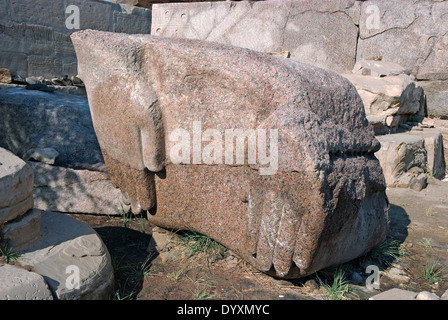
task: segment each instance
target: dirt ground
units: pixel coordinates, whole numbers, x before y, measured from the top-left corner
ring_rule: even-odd
[[[448,181],[441,181],[430,178],[428,187],[419,192],[408,189],[388,189],[387,194],[391,204],[388,242],[398,244],[400,255],[391,257],[384,253],[367,255],[338,267],[328,268],[305,278],[292,280],[275,279],[256,270],[224,248],[214,243],[202,251],[194,246],[195,242],[191,234],[167,232],[149,223],[145,216],[107,216],[72,214],[69,215],[92,226],[104,241],[110,253],[115,273],[115,292],[113,300],[196,300],[207,299],[222,300],[322,300],[331,299],[329,292],[323,284],[332,284],[335,272],[343,269],[348,288],[341,299],[364,300],[380,292],[396,287],[417,292],[424,291],[433,292],[440,297],[448,288]],[[365,285],[366,279],[370,274],[365,272],[368,264],[378,265],[380,272],[380,286],[378,290],[368,290]],[[424,271],[433,264],[438,278],[424,279]],[[401,271],[398,278],[390,276],[392,269]],[[158,243],[155,248],[151,239],[153,231]]]

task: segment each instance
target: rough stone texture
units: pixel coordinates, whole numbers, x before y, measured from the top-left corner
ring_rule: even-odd
[[[417,86],[410,76],[403,74],[380,77],[376,76],[357,74],[344,74],[355,86],[363,101],[367,117],[370,123],[374,126],[376,134],[383,134],[396,132],[400,124],[407,122],[413,115],[424,117],[424,93],[422,88]],[[377,73],[381,74],[386,72],[378,70]]]
[[[9,69],[5,68],[0,68],[0,83],[4,84],[8,84],[12,82],[12,77]]]
[[[329,69],[338,72],[350,72],[355,64],[357,33],[358,35],[359,3],[353,0],[332,1],[328,0],[299,0],[297,1],[262,1],[252,2],[246,1],[234,2],[190,3],[160,4],[154,4],[152,8],[153,16],[151,34],[156,35],[171,36],[217,42],[264,52],[271,52],[290,51],[290,59]]]
[[[40,238],[40,229],[41,211],[36,209],[32,209],[22,216],[20,220],[16,221],[9,222],[5,224],[0,232],[1,237],[4,242],[12,249],[16,252],[24,250],[32,245],[36,241]]]
[[[382,166],[387,185],[390,187],[400,186],[400,178],[412,168],[421,168],[423,173],[426,171],[427,153],[425,149],[424,140],[420,137],[403,133],[395,134],[380,136],[377,137],[381,144],[381,149],[375,154]],[[407,187],[408,183],[402,186]]]
[[[60,77],[64,75],[73,76],[77,74],[77,61],[69,35],[77,29],[67,29],[66,20],[73,12],[66,13],[66,9],[70,4],[79,7],[79,20],[81,29],[93,29],[129,33],[149,33],[151,26],[151,11],[143,8],[139,8],[127,5],[120,5],[104,1],[90,0],[73,0],[69,1],[51,0],[5,0],[0,7],[0,67],[8,67],[14,75],[24,78],[29,76]]]
[[[78,168],[85,164],[95,164],[103,160],[92,122],[87,97],[75,96],[56,92],[50,93],[32,90],[26,90],[21,87],[11,87],[0,90],[0,146],[9,150],[18,156],[23,157],[28,150],[34,148],[46,148],[51,147],[59,151],[58,165],[67,166]]]
[[[42,276],[34,272],[31,272],[21,268],[5,264],[7,265],[0,266],[0,300],[53,300],[53,297],[45,281]]]
[[[381,148],[376,154],[381,164],[385,176],[386,182],[389,187],[409,187],[413,184],[417,189],[421,189],[417,186],[425,186],[425,180],[421,174],[427,173],[439,179],[444,178],[446,169],[443,140],[441,130],[437,128],[422,128],[419,130],[412,130],[406,133],[402,133],[380,136],[377,137],[381,144]],[[412,183],[413,178],[416,184]]]
[[[441,129],[437,128],[426,128],[421,131],[416,131],[412,130],[410,134],[422,137],[424,139],[426,152],[427,152],[427,165],[428,173],[433,176],[437,178],[442,179],[445,175],[446,171],[445,150],[442,133]]]
[[[224,1],[222,0],[111,0],[111,2],[122,4],[127,4],[129,5],[151,9],[153,4],[160,3],[165,3],[174,2],[178,3],[187,2],[205,2]],[[238,0],[232,0],[235,1],[240,1]],[[253,0],[256,1],[258,0]]]
[[[410,74],[410,71],[395,63],[379,60],[361,60],[357,61],[352,71],[355,74],[367,75],[377,77],[393,76],[397,76],[401,74]]]
[[[441,130],[444,149],[445,162],[447,165],[448,161],[448,120],[438,119],[432,119],[433,126]]]
[[[41,162],[52,165],[56,164],[59,156],[59,154],[56,149],[49,147],[51,148],[34,148],[27,151],[24,156],[24,160],[29,161],[36,161]]]
[[[356,258],[384,240],[387,232],[388,201],[385,192],[385,182],[379,163],[374,154],[380,147],[366,118],[362,102],[353,85],[346,79],[334,73],[287,59],[245,49],[208,42],[140,35],[128,35],[94,31],[82,31],[72,35],[79,63],[79,73],[86,86],[95,129],[112,181],[128,194],[134,209],[152,209],[149,219],[155,224],[165,228],[185,228],[207,234],[244,258],[261,271],[280,277],[297,277],[310,274],[322,268]],[[207,165],[190,157],[175,165],[170,156],[175,143],[168,138],[174,130],[181,128],[191,132],[193,122],[201,120],[202,131],[211,128],[221,131],[233,128],[278,130],[278,170],[271,174],[262,174],[266,168],[259,163],[235,165],[225,164]]]
[[[371,300],[414,300],[418,293],[414,292],[396,288],[392,289],[388,290],[373,296],[368,299]]]
[[[442,300],[448,300],[448,288],[440,298]]]
[[[372,56],[382,56],[384,60],[394,62],[411,71],[417,80],[435,80],[448,79],[448,24],[445,23],[448,12],[448,2],[396,0],[392,2],[388,0],[369,0],[361,3],[361,13],[359,27],[359,37],[357,55],[357,61]],[[375,26],[374,19],[372,7],[378,9],[379,23]]]
[[[440,300],[440,298],[435,294],[427,291],[423,291],[419,293],[418,293],[415,299],[418,300]]]
[[[33,171],[29,165],[9,151],[2,148],[0,148],[0,225],[19,217],[33,207],[32,193],[33,191]]]
[[[119,215],[129,210],[129,206],[124,204],[120,190],[115,188],[110,181],[109,176],[106,172],[90,170],[78,170],[56,166],[52,166],[41,163],[30,162],[29,165],[34,169],[34,199],[35,207],[42,210],[62,212],[96,214]]]
[[[39,241],[34,242],[26,251],[20,252],[21,263],[32,267],[33,271],[43,276],[55,298],[62,300],[79,300],[83,299],[90,300],[106,299],[110,298],[114,287],[114,277],[109,252],[99,236],[91,227],[75,219],[58,213],[43,211],[41,219],[41,229],[42,235]],[[69,265],[79,267],[79,289],[67,287],[67,279],[74,273],[68,269]]]

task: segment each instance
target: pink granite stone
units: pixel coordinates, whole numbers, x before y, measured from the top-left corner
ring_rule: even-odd
[[[207,235],[231,249],[260,270],[277,277],[290,278],[305,276],[326,267],[354,259],[382,242],[387,234],[389,205],[385,192],[385,181],[379,162],[374,155],[380,146],[366,118],[362,102],[356,90],[348,80],[332,72],[308,65],[246,49],[202,41],[160,37],[148,35],[131,35],[85,30],[71,34],[78,59],[78,71],[86,86],[95,130],[113,183],[129,196],[134,211],[149,210],[149,219],[158,226],[173,229],[190,229]],[[251,162],[250,150],[253,140],[247,139],[243,163],[227,162],[223,151],[221,161],[207,162],[204,153],[216,139],[214,152],[229,146],[225,139],[226,129],[241,129],[256,133],[257,142],[265,131],[267,141],[264,152],[270,163],[262,163],[260,152],[256,162]],[[173,132],[182,132],[188,136],[189,153],[179,161],[173,157],[180,140],[172,140]],[[227,150],[238,155],[238,142]],[[215,134],[212,140],[205,139],[206,132]],[[203,138],[197,137],[198,129]]]

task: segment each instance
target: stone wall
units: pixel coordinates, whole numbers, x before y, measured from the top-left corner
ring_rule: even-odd
[[[426,92],[427,108],[427,115],[442,118],[448,118],[448,88],[448,26],[446,19],[448,12],[448,1],[429,0],[416,2],[405,0],[370,0],[366,1],[348,0],[335,1],[327,0],[299,0],[283,1],[270,0],[259,2],[246,1],[238,2],[186,3],[153,4],[152,33],[158,35],[173,36],[219,42],[266,52],[276,52],[289,51],[291,59],[315,65],[340,73],[350,73],[357,61],[377,59],[398,64],[405,68],[408,72]]]
[[[79,29],[92,29],[128,33],[149,33],[151,26],[151,10],[96,0],[3,0],[0,9],[0,66],[10,69],[13,77],[43,76],[47,78],[58,77],[65,75],[72,76],[77,74],[77,64],[74,49],[70,39],[70,34],[78,29],[67,29],[66,20],[75,12],[66,9],[70,4],[79,7]]]

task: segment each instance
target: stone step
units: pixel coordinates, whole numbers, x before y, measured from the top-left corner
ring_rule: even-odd
[[[40,235],[40,229],[41,211],[36,209],[32,209],[22,216],[20,220],[10,222],[6,223],[0,231],[1,238],[6,242],[7,246],[15,251],[19,251],[24,250],[30,246],[39,239]]]
[[[22,215],[33,207],[33,203],[32,199],[33,193],[33,171],[29,165],[6,149],[0,148],[0,225],[13,220]]]
[[[114,275],[109,253],[105,245],[99,236],[91,227],[84,223],[63,214],[43,210],[41,218],[41,237],[26,250],[19,253],[19,260],[21,264],[31,267],[33,271],[39,274],[44,278],[55,298],[61,300],[73,300],[86,299],[91,300],[108,299],[112,297],[114,286]]]

